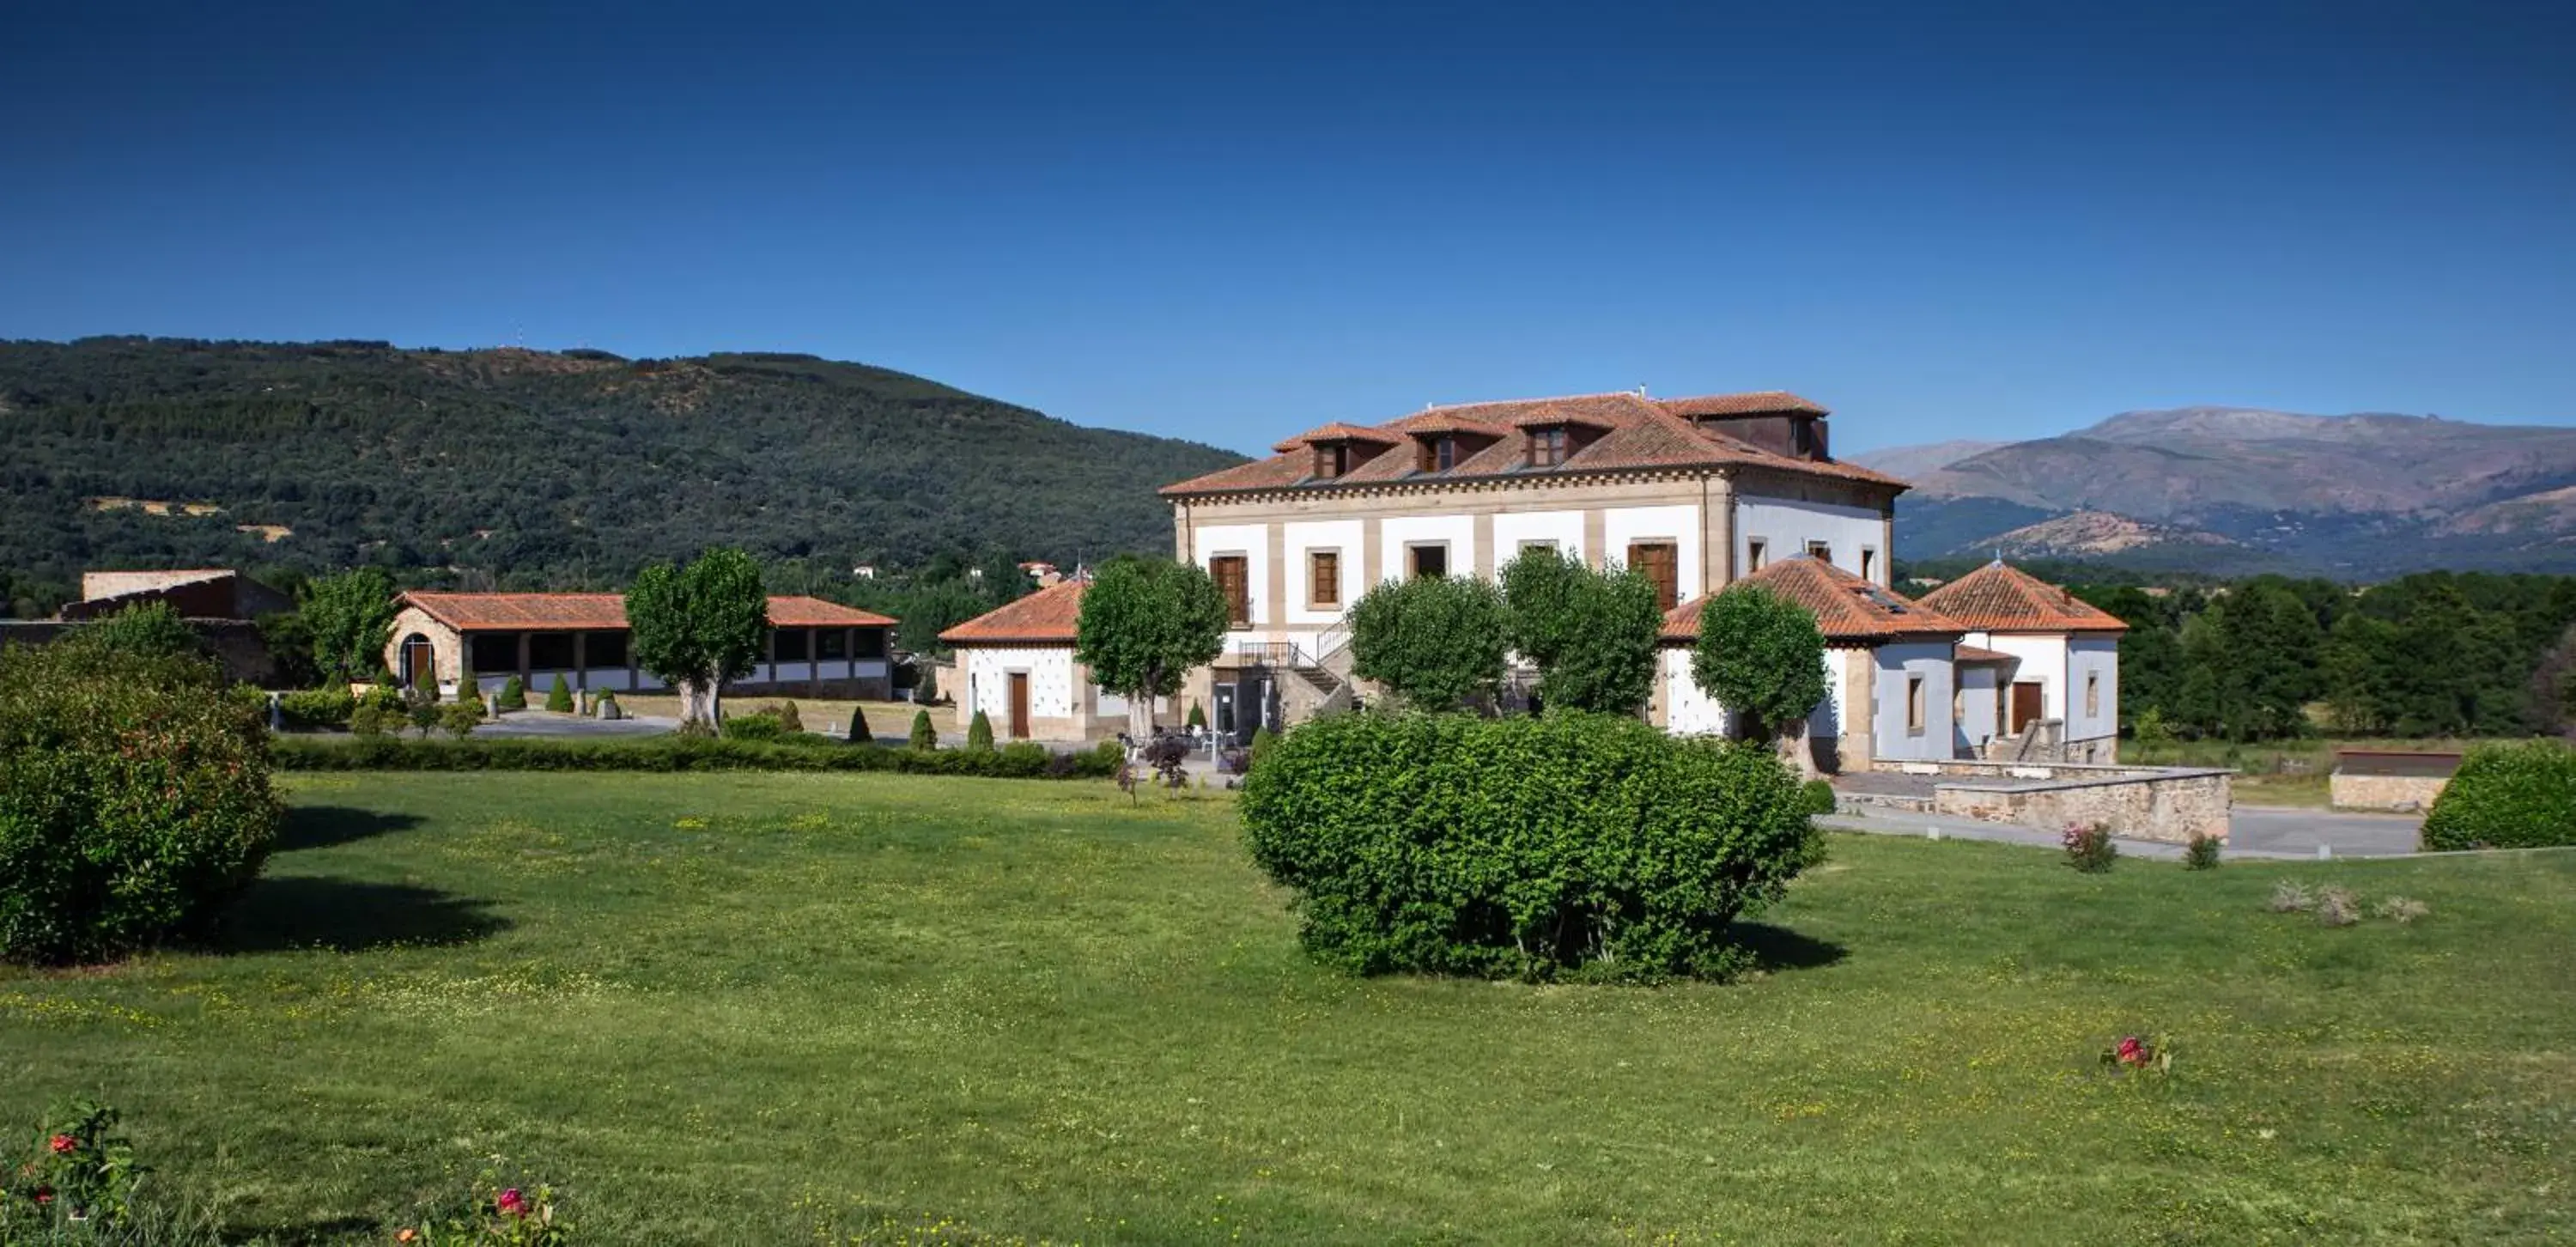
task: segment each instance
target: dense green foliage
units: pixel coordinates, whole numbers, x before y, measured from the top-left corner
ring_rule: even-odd
[[[1072,425],[898,372],[795,355],[722,354],[692,359],[627,361],[602,352],[396,350],[380,343],[257,344],[100,337],[69,343],[0,342],[0,550],[12,551],[0,605],[39,616],[67,597],[82,568],[104,566],[385,567],[406,583],[453,583],[472,588],[591,588],[622,583],[648,562],[681,558],[710,543],[740,545],[769,566],[802,565],[827,597],[859,563],[912,563],[942,551],[1076,562],[1120,551],[1169,551],[1171,521],[1154,488],[1242,461],[1213,447]],[[214,504],[220,513],[155,515],[101,498]],[[276,525],[292,532],[273,544],[237,525]]]
[[[718,735],[722,740],[774,743],[782,742],[788,734],[775,712],[756,711],[726,715],[721,724]]]
[[[344,688],[287,692],[278,698],[279,716],[283,725],[290,729],[313,730],[346,727],[358,701]]]
[[[1241,805],[1253,858],[1275,881],[1297,893],[1304,946],[1331,964],[1359,973],[1410,971],[1487,976],[1649,979],[1675,975],[1722,977],[1745,965],[1727,924],[1778,900],[1799,871],[1817,859],[1820,845],[1792,776],[1764,750],[1674,737],[1632,718],[1571,712],[1535,718],[1366,713],[1330,717],[1292,729],[1266,751],[1248,779]]]
[[[995,747],[993,729],[985,711],[978,709],[971,716],[964,747],[971,752],[992,752]]]
[[[2427,815],[2421,832],[2424,848],[2438,850],[2576,845],[2576,752],[2554,741],[2481,744],[2470,751]]]
[[[1802,809],[1811,816],[1823,816],[1835,814],[1837,806],[1837,795],[1830,781],[1820,778],[1805,781],[1801,786]]]
[[[561,673],[557,673],[547,694],[544,705],[547,711],[557,713],[572,713],[575,709],[575,701],[572,691]]]
[[[1614,567],[1597,568],[1563,557],[1551,546],[1524,551],[1504,567],[1500,579],[1509,615],[1509,646],[1540,672],[1535,691],[1542,706],[1616,714],[1640,714],[1652,696],[1662,615],[1653,583],[1639,573]]]
[[[849,707],[850,719],[844,738],[848,743],[861,744],[873,742],[873,735],[863,707],[854,703]]]
[[[202,641],[170,605],[158,601],[129,606],[99,619],[84,629],[93,645],[110,651],[153,658],[203,653]]]
[[[1691,668],[1697,686],[1738,718],[1743,737],[1769,739],[1797,730],[1826,693],[1823,665],[1825,641],[1812,613],[1758,585],[1739,583],[1717,593],[1704,604]]]
[[[2576,692],[2576,576],[2425,573],[2357,590],[2329,581],[2261,577],[2225,586],[2186,586],[2158,596],[2125,586],[2077,586],[2079,594],[2131,624],[2120,646],[2121,714],[2131,727],[2150,711],[2179,738],[2268,739],[2309,732],[2312,708],[2323,707],[2325,726],[2343,734],[2398,737],[2505,736],[2564,731],[2572,722],[2570,694]]]
[[[907,741],[908,748],[917,751],[928,751],[937,747],[937,734],[928,710],[917,710],[910,726]]]
[[[255,705],[227,693],[213,664],[197,656],[160,648],[151,631],[99,628],[80,631],[51,645],[0,647],[0,959],[52,963],[106,960],[175,936],[201,934],[258,872],[277,833],[279,808],[268,783],[267,732]]]
[[[625,597],[633,661],[678,691],[684,723],[710,722],[721,712],[715,701],[724,683],[748,675],[758,660],[768,636],[767,597],[760,568],[741,550],[719,547],[706,550],[684,567],[659,562],[640,571]]]
[[[314,579],[305,584],[292,617],[297,631],[307,642],[314,672],[321,683],[348,683],[375,680],[385,669],[385,656],[396,611],[393,581],[379,568],[360,568],[342,574]]]
[[[1114,773],[1118,760],[1094,749],[1059,754],[1031,741],[998,750],[895,749],[872,745],[848,745],[808,733],[789,738],[766,713],[727,717],[721,737],[675,735],[637,739],[517,739],[413,740],[390,735],[343,742],[282,737],[271,745],[276,767],[286,771],[560,771],[572,772],[769,771],[895,772],[1001,778],[1106,778]],[[744,732],[745,724],[766,724]]]
[[[1449,710],[1494,697],[1506,676],[1509,644],[1509,616],[1501,588],[1493,582],[1471,577],[1431,576],[1381,582],[1364,593],[1349,615],[1354,674],[1381,685],[1404,706],[1424,710]]]
[[[1229,612],[1228,604],[1206,569],[1157,557],[1120,557],[1103,564],[1082,596],[1076,628],[1075,658],[1088,666],[1099,686],[1131,698],[1131,717],[1143,718],[1153,698],[1173,696],[1188,673],[1221,655]]]
[[[525,710],[527,705],[524,682],[520,676],[513,674],[505,679],[494,697],[494,704],[501,712],[512,712]],[[460,697],[466,695],[464,690],[460,688]]]

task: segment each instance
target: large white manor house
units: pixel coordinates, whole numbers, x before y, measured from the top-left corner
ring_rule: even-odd
[[[1893,504],[1904,482],[1830,456],[1826,409],[1790,393],[1773,391],[1663,400],[1632,392],[1435,407],[1376,425],[1331,423],[1278,443],[1273,456],[1168,486],[1177,557],[1206,567],[1230,602],[1234,621],[1224,658],[1193,677],[1180,702],[1202,701],[1216,730],[1244,737],[1262,722],[1293,722],[1353,700],[1345,614],[1369,586],[1395,577],[1495,575],[1523,550],[1545,545],[1568,557],[1635,568],[1655,583],[1667,613],[1664,663],[1650,715],[1674,732],[1726,732],[1730,716],[1695,688],[1688,663],[1703,598],[1741,579],[1760,583],[1814,611],[1828,640],[1828,696],[1810,721],[1821,761],[1848,768],[1874,762],[2048,754],[2073,760],[2110,760],[2117,727],[2116,619],[2000,563],[1911,601],[1892,586]],[[980,706],[1025,736],[1032,679],[1049,690],[1045,727],[1098,735],[1120,726],[1070,657],[1073,584],[1038,609],[1061,625],[1041,637],[1029,628],[960,628],[961,668],[986,676],[962,697],[961,716]],[[979,632],[1004,645],[974,649]]]

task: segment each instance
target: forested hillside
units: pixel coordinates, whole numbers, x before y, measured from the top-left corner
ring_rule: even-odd
[[[28,605],[62,594],[84,567],[205,565],[323,569],[372,562],[406,582],[525,588],[621,585],[638,565],[720,543],[742,545],[782,574],[845,577],[854,564],[918,565],[937,555],[1070,561],[1126,550],[1168,551],[1171,527],[1156,486],[1242,461],[1240,456],[1203,445],[1077,426],[898,372],[798,355],[722,354],[690,359],[628,360],[602,352],[403,350],[381,343],[259,344],[102,337],[69,343],[0,342],[0,594]]]

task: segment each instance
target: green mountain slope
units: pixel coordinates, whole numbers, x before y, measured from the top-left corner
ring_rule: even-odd
[[[0,571],[67,584],[82,567],[120,565],[340,566],[365,561],[394,566],[408,578],[530,588],[619,583],[639,564],[729,542],[776,561],[912,563],[946,551],[1068,561],[1126,550],[1169,551],[1170,521],[1155,487],[1243,460],[1205,445],[1081,427],[895,371],[802,356],[750,354],[630,361],[600,352],[400,350],[381,343],[253,344],[103,337],[70,343],[0,342]]]

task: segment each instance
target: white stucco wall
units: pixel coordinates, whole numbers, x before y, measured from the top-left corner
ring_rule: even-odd
[[[1474,574],[1477,562],[1474,545],[1475,519],[1467,515],[1426,516],[1389,518],[1380,522],[1382,580],[1396,580],[1410,575],[1411,563],[1407,547],[1418,544],[1444,543],[1448,544],[1448,573],[1453,576],[1469,576]]]
[[[1689,647],[1667,646],[1661,652],[1665,698],[1667,731],[1677,735],[1724,734],[1729,731],[1729,716],[1720,704],[1707,696],[1696,684],[1691,669],[1693,651]]]
[[[2077,637],[2067,642],[2067,713],[2065,738],[2071,742],[2116,735],[2118,720],[2118,689],[2117,642],[2109,638]],[[2092,716],[2085,713],[2085,687],[2088,676],[2099,678],[2098,708]]]
[[[1951,721],[1952,663],[1950,642],[1898,642],[1876,648],[1875,699],[1872,737],[1875,757],[1882,760],[1936,761],[1952,758],[1953,732]],[[1917,734],[1908,730],[1908,681],[1916,675],[1923,678],[1924,730]]]
[[[1539,511],[1496,514],[1493,519],[1494,552],[1493,564],[1497,571],[1517,557],[1524,542],[1552,541],[1562,557],[1579,561],[1588,557],[1583,547],[1584,512],[1570,511]]]
[[[1198,528],[1193,531],[1194,561],[1204,569],[1213,557],[1224,555],[1241,555],[1245,560],[1251,622],[1256,626],[1277,623],[1276,605],[1270,601],[1269,548],[1267,524],[1213,525]]]
[[[1689,601],[1701,594],[1701,509],[1695,505],[1671,505],[1667,506],[1606,509],[1602,512],[1605,548],[1601,553],[1602,559],[1626,563],[1631,542],[1667,542],[1677,545],[1676,589],[1680,601]]]
[[[1958,712],[1953,725],[1953,756],[1970,756],[1997,733],[1995,688],[2000,669],[1990,664],[1954,665],[1954,679],[1964,695],[1956,698]]]
[[[1750,560],[1750,542],[1761,539],[1766,545],[1766,560],[1772,562],[1805,554],[1808,542],[1821,541],[1830,545],[1833,565],[1861,575],[1861,553],[1865,548],[1876,551],[1869,577],[1880,584],[1889,583],[1889,554],[1879,512],[1872,508],[1745,495],[1738,499],[1734,540],[1737,544],[1735,566],[1745,575],[1754,570]]]
[[[1073,653],[1071,648],[1012,647],[1008,648],[960,648],[957,652],[961,674],[967,687],[952,692],[958,698],[960,727],[969,722],[979,708],[987,715],[998,738],[1009,731],[1009,673],[1022,670],[1029,674],[1029,713],[1032,719],[1069,717],[1074,711]]]
[[[1843,651],[1827,648],[1824,658],[1825,680],[1825,697],[1810,714],[1808,731],[1812,738],[1838,739],[1842,733],[1849,701],[1848,674]]]
[[[1358,520],[1285,523],[1283,539],[1288,566],[1284,622],[1290,625],[1325,626],[1338,620],[1364,590],[1364,523]],[[1339,605],[1316,606],[1309,604],[1312,589],[1309,553],[1316,550],[1338,550]]]

